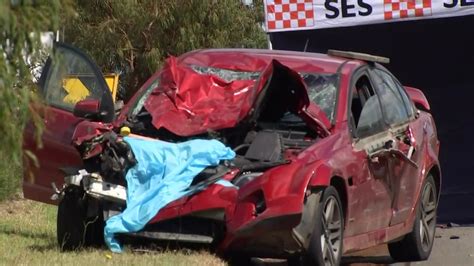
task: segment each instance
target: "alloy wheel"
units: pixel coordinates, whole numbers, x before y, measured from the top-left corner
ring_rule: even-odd
[[[342,234],[341,223],[342,219],[341,215],[340,206],[338,202],[334,196],[329,196],[325,203],[322,218],[322,229],[323,233],[321,235],[321,246],[324,263],[326,265],[336,265],[336,261],[339,256],[342,238]]]
[[[434,188],[431,183],[426,183],[425,187],[424,187],[422,196],[421,200],[420,231],[420,237],[423,250],[427,251],[431,248],[434,237],[436,222],[436,201]]]

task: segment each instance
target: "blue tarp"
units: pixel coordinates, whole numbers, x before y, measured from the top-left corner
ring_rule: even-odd
[[[190,186],[195,176],[199,174],[205,167],[218,165],[221,160],[233,159],[236,153],[217,140],[193,140],[177,144],[160,141],[126,137],[125,141],[129,143],[138,162],[134,167],[129,170],[126,176],[127,186],[127,207],[121,214],[109,218],[104,229],[105,242],[113,252],[122,252],[121,244],[114,238],[114,234],[119,233],[136,232],[142,229],[158,212],[162,208],[172,201],[176,200],[189,193],[186,189]]]

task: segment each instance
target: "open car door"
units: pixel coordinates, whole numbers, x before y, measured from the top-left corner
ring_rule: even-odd
[[[47,203],[55,203],[50,199],[54,191],[52,182],[58,187],[62,186],[65,173],[64,169],[83,166],[79,152],[72,145],[72,138],[76,125],[84,119],[73,116],[73,111],[77,101],[98,99],[100,112],[100,122],[108,123],[114,120],[114,107],[111,93],[98,67],[86,54],[74,47],[60,43],[55,43],[52,54],[48,59],[43,69],[39,84],[40,90],[46,105],[43,118],[45,126],[45,130],[42,136],[42,148],[37,147],[34,127],[32,123],[26,125],[24,133],[24,148],[35,153],[39,165],[33,164],[31,160],[24,160],[24,172],[23,189],[25,197],[31,199]]]

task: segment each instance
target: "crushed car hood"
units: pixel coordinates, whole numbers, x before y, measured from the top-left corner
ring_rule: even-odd
[[[312,122],[317,131],[327,133],[327,129],[330,125],[329,119],[325,115],[315,104],[311,103],[308,97],[306,86],[298,73],[282,64],[276,60],[272,60],[256,78],[248,75],[243,78],[224,79],[213,73],[200,73],[189,65],[179,64],[177,58],[169,57],[161,72],[159,86],[154,89],[145,102],[145,109],[151,114],[153,126],[158,129],[164,128],[179,136],[191,136],[215,130],[234,127],[240,122],[244,120],[250,121],[259,115],[258,111],[265,102],[265,91],[270,85],[272,80],[278,77],[292,80],[292,86],[291,90],[298,100],[292,104],[293,112],[299,114],[305,113]]]

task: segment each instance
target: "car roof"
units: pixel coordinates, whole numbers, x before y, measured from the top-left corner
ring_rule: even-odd
[[[205,49],[201,50],[197,50],[184,54],[179,57],[179,63],[183,64],[204,66],[241,71],[246,71],[257,72],[262,71],[269,65],[272,60],[276,60],[285,65],[299,72],[318,73],[337,73],[341,65],[345,62],[354,60],[317,53],[276,50],[261,49]],[[363,61],[357,61],[363,64]]]

